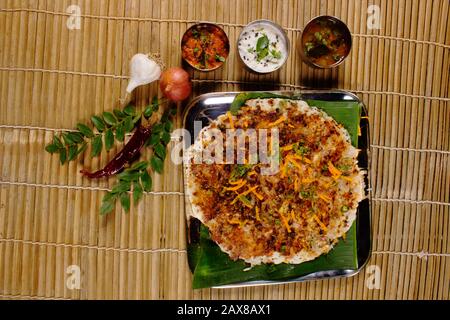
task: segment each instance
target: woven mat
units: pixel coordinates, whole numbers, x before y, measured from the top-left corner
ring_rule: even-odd
[[[132,1],[110,0],[0,0],[0,298],[67,299],[137,298],[142,299],[207,299],[212,298],[243,299],[382,299],[448,299],[450,280],[450,137],[449,73],[450,45],[449,0],[372,0],[327,1],[209,0]],[[346,89],[356,93],[368,106],[371,121],[373,204],[373,254],[367,267],[355,277],[275,286],[219,290],[213,289],[193,291],[187,263],[181,167],[166,161],[164,175],[155,177],[155,193],[146,194],[144,200],[127,215],[119,210],[107,218],[98,216],[99,206],[106,189],[111,187],[113,181],[87,181],[78,172],[83,166],[98,168],[110,158],[115,150],[93,161],[87,156],[82,161],[61,167],[56,156],[50,156],[43,149],[57,131],[74,128],[78,121],[87,121],[92,114],[112,109],[126,90],[129,57],[138,52],[159,52],[169,66],[180,65],[180,38],[189,25],[199,20],[215,21],[223,27],[233,45],[244,24],[259,18],[272,19],[285,27],[293,48],[287,64],[281,71],[265,76],[252,75],[240,67],[234,48],[224,68],[210,73],[193,72],[195,95],[208,92],[260,89],[292,89],[304,87],[328,87]],[[301,62],[296,48],[299,32],[309,19],[320,14],[332,14],[347,22],[354,35],[354,44],[351,56],[344,65],[333,71],[313,70]],[[368,4],[380,6],[381,30],[367,30]],[[80,29],[70,30],[66,27],[70,14],[65,11],[74,3],[81,8]],[[153,85],[138,89],[134,99],[138,106],[144,106],[159,89]],[[67,287],[67,280],[78,266],[81,273],[81,289]],[[177,125],[181,125],[180,116],[183,105],[179,105]],[[374,277],[379,273],[379,287]]]

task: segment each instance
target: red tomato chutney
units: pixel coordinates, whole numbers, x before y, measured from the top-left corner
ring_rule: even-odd
[[[222,29],[216,25],[203,23],[192,26],[191,28],[187,30],[182,39],[182,58],[193,67],[199,70],[207,71],[216,69],[222,65],[228,57],[230,48],[228,37]]]

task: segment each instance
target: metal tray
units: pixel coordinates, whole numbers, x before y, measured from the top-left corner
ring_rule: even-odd
[[[357,253],[358,269],[341,269],[315,272],[304,276],[284,281],[269,281],[265,280],[244,282],[221,286],[215,288],[227,288],[262,285],[270,285],[328,278],[349,277],[358,274],[368,261],[371,254],[371,214],[370,153],[370,146],[368,114],[366,106],[357,96],[352,93],[340,90],[299,90],[295,91],[270,91],[273,93],[304,99],[308,99],[330,101],[355,101],[361,104],[362,110],[360,123],[361,131],[361,135],[358,139],[358,147],[361,151],[358,158],[360,168],[367,172],[365,176],[366,194],[367,197],[360,203],[358,207],[356,223],[357,243]],[[219,92],[204,94],[196,98],[189,104],[184,112],[183,119],[183,127],[188,130],[191,136],[191,144],[193,144],[196,138],[194,135],[194,121],[202,121],[202,128],[208,125],[219,116],[227,112],[231,104],[235,97],[239,92]],[[197,231],[190,227],[192,221],[187,221],[188,237],[188,244]],[[185,198],[185,205],[187,212],[191,210],[189,199]]]

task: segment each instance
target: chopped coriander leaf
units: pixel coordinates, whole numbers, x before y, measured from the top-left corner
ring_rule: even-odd
[[[352,167],[351,165],[340,165],[336,167],[338,168],[338,169],[345,172],[350,170]]]
[[[303,156],[309,153],[310,151],[311,150],[307,147],[300,144],[296,144],[294,147],[294,150],[298,155]]]
[[[239,199],[240,201],[247,205],[251,206],[251,201],[245,196],[240,196]]]
[[[313,192],[311,191],[300,191],[300,193],[299,194],[302,199],[307,199],[312,198],[313,194]]]
[[[217,54],[215,56],[216,61],[225,62],[225,58]]]
[[[252,169],[252,165],[241,165],[237,164],[232,170],[230,177],[231,180],[235,180],[242,177],[246,175],[246,173]]]
[[[267,46],[266,48],[258,52],[257,56],[257,60],[260,61],[268,56],[269,52]]]
[[[280,51],[274,50],[273,51],[272,49],[271,54],[275,59],[281,59],[282,55]]]
[[[322,34],[319,32],[315,32],[314,35],[317,40],[320,41],[322,40]]]

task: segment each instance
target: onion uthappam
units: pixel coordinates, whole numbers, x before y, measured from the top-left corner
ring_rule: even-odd
[[[252,265],[267,263],[278,264],[282,263],[297,264],[312,260],[329,251],[350,228],[356,217],[358,204],[364,197],[364,172],[359,168],[357,159],[359,150],[352,146],[350,137],[345,128],[324,112],[300,100],[270,98],[248,100],[235,115],[228,113],[219,117],[202,130],[194,143],[185,154],[186,190],[192,209],[190,216],[198,219],[208,228],[213,241],[234,260],[241,259]],[[227,140],[221,147],[212,150],[223,153],[223,160],[228,147],[235,148],[233,161],[198,161],[210,147],[218,143],[217,132],[223,133],[224,138],[231,132],[239,130],[240,134],[244,134],[251,129],[260,130],[265,128],[269,138],[265,140],[270,158],[276,158],[278,165],[277,170],[268,175],[263,172],[271,164],[262,162],[250,152],[251,139],[246,139],[242,145]],[[236,163],[239,148],[244,148],[244,161],[240,164]],[[274,128],[277,132],[278,142],[275,149],[272,144]],[[216,132],[213,139],[211,132]]]

